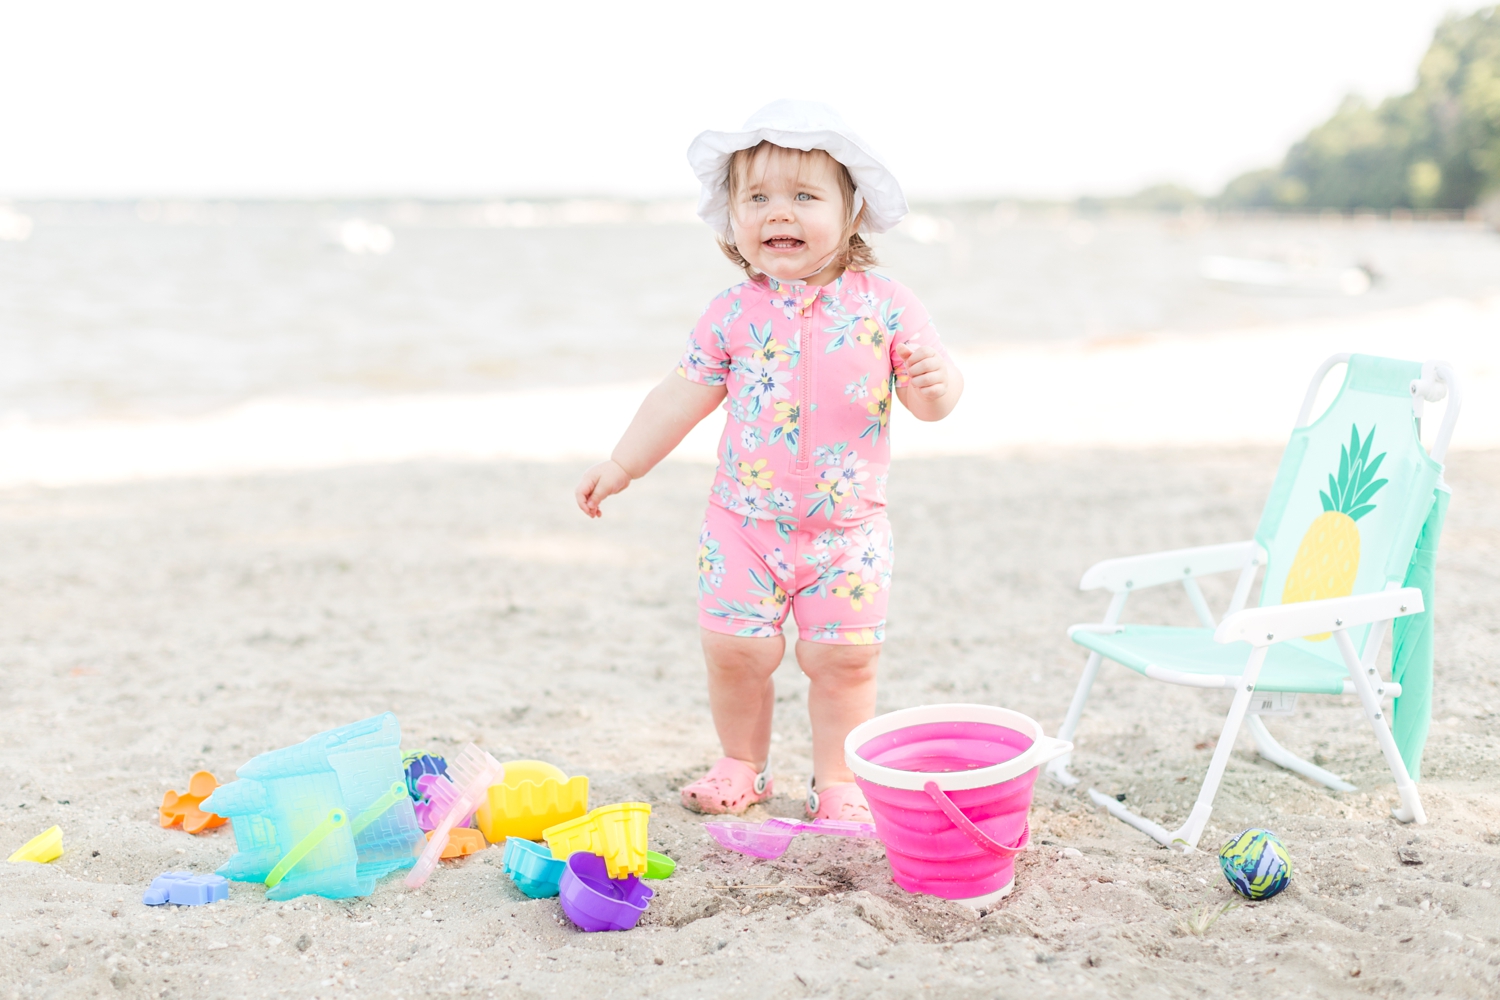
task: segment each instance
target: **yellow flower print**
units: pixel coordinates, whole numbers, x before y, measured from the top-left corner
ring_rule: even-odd
[[[780,609],[785,606],[789,598],[788,594],[780,585],[775,585],[771,594],[763,598],[757,603],[779,614]]]
[[[737,461],[738,480],[742,486],[764,489],[771,488],[774,471],[765,468],[769,462],[766,458],[756,460],[753,464],[747,461]]]
[[[831,479],[825,479],[815,484],[816,491],[829,494],[835,501],[842,500],[848,491],[848,485],[842,477],[838,477]]]
[[[775,405],[774,423],[785,426],[787,432],[794,430],[798,425],[800,417],[800,403],[793,401],[777,401]]]
[[[876,358],[881,357],[886,345],[886,330],[873,319],[865,317],[860,322],[864,330],[856,334],[855,339],[860,343],[869,345]]]
[[[884,428],[887,424],[890,416],[890,393],[887,381],[881,380],[871,391],[871,398],[866,404],[867,409],[873,421],[877,421],[880,427]]]
[[[861,645],[870,645],[875,644],[879,641],[873,629],[863,629],[856,631],[852,631],[846,634],[846,638],[850,644]]]
[[[850,572],[846,574],[844,586],[834,586],[829,589],[833,596],[843,598],[848,598],[852,608],[856,612],[861,610],[863,603],[873,601],[876,593],[879,589],[876,583],[863,581],[858,574]]]
[[[775,338],[769,338],[755,350],[751,352],[751,356],[755,359],[765,363],[776,361],[788,360],[790,356],[785,347]]]

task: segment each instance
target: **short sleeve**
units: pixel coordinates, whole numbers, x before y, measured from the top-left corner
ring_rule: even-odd
[[[905,386],[910,378],[901,354],[897,349],[900,345],[925,346],[935,349],[945,358],[949,356],[927,311],[920,301],[905,286],[898,286],[897,291],[893,296],[888,327],[890,350],[890,359],[897,387]]]
[[[731,365],[727,331],[712,321],[710,315],[713,309],[712,304],[700,318],[690,335],[687,347],[676,370],[679,375],[690,381],[712,386],[725,385]]]

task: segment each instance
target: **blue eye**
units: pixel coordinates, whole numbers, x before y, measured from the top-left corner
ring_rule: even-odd
[[[756,194],[751,196],[751,201],[757,203],[768,201],[767,200],[766,196],[762,194]]]
[[[796,200],[801,201],[812,201],[812,196],[804,191],[796,195]]]

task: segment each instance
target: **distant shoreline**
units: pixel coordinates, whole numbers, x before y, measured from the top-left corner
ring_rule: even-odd
[[[1460,375],[1464,409],[1453,444],[1458,449],[1500,448],[1500,300],[1499,296],[1479,302],[1446,299],[1415,308],[1194,335],[1158,334],[1057,344],[1013,344],[954,354],[968,381],[966,397],[952,418],[925,425],[898,411],[892,430],[893,454],[899,458],[989,455],[1027,448],[1216,448],[1283,444],[1311,373],[1322,359],[1342,350],[1452,362]],[[0,422],[0,488],[230,476],[416,461],[582,461],[606,455],[651,383],[616,383],[484,393],[393,394],[355,399],[262,398],[196,417],[35,422],[15,419]],[[715,413],[698,426],[672,455],[674,461],[713,463],[722,423]]]
[[[36,223],[46,225],[111,222],[175,225],[230,225],[283,220],[287,222],[362,214],[383,224],[411,228],[548,228],[597,225],[663,224],[701,225],[692,198],[527,197],[419,198],[399,197],[194,197],[0,198],[0,205],[30,215]],[[1223,208],[1198,202],[1172,207],[1141,206],[1129,198],[1085,196],[1073,200],[998,197],[913,200],[912,215],[959,216],[991,215],[1000,222],[1055,221],[1076,218],[1189,218],[1210,223],[1269,222],[1344,224],[1371,223],[1497,225],[1479,206],[1461,210],[1372,209],[1300,211],[1269,208]]]

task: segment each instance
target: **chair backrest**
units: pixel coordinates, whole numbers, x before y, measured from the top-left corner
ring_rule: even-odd
[[[1375,592],[1404,581],[1420,532],[1441,486],[1442,465],[1422,445],[1419,428],[1421,363],[1350,354],[1344,380],[1336,398],[1317,420],[1306,424],[1313,389],[1299,426],[1293,431],[1254,538],[1268,555],[1261,598],[1262,606]],[[1308,652],[1342,663],[1336,645],[1323,636],[1293,641]],[[1352,636],[1358,649],[1365,642],[1368,626]],[[1321,368],[1316,385],[1339,356]],[[1451,421],[1445,421],[1444,434],[1451,433]]]

